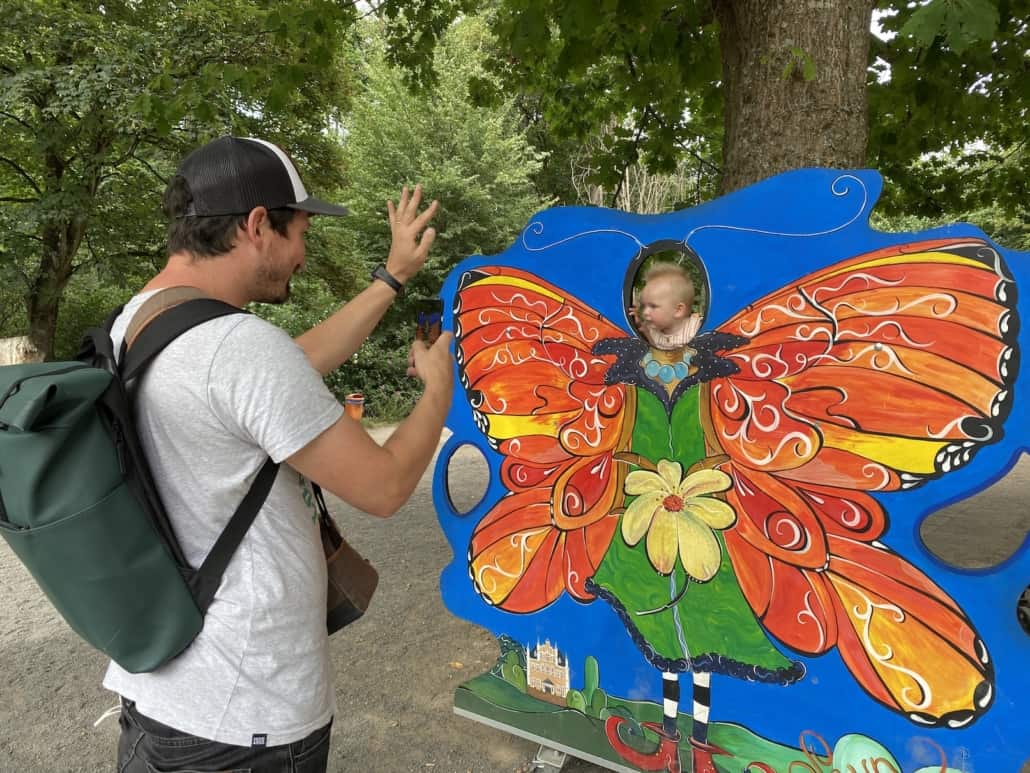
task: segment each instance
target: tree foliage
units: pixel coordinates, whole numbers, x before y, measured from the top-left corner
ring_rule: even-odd
[[[1025,123],[1030,116],[1030,2],[1026,0],[935,0],[927,4],[908,4],[889,9],[878,19],[886,39],[874,39],[873,81],[869,86],[871,116],[870,163],[888,177],[888,208],[897,212],[937,217],[949,211],[963,211],[995,204],[1007,211],[1027,214],[1030,195],[1030,140]]]
[[[484,0],[497,41],[489,67],[501,77],[500,84],[477,83],[475,92],[482,100],[517,91],[531,108],[526,115],[547,127],[540,134],[557,148],[565,138],[585,143],[609,126],[618,126],[612,143],[596,146],[594,181],[614,190],[625,170],[640,159],[653,171],[671,171],[682,157],[696,157],[715,167],[722,154],[725,95],[725,51],[721,51],[718,18],[733,19],[733,14],[715,12],[733,4],[730,0],[694,0],[673,4],[656,0]],[[1012,210],[1027,200],[1028,154],[1025,126],[1030,80],[1027,21],[1030,17],[1029,0],[934,0],[906,3],[890,0],[878,3],[875,15],[884,32],[874,39],[869,73],[870,129],[868,159],[886,174],[897,194],[884,203],[897,210],[914,207],[928,213],[995,200]],[[781,77],[816,87],[822,64],[805,50],[787,48],[782,52]],[[798,141],[772,124],[764,128],[788,146]]]
[[[435,51],[434,68],[438,75],[435,87],[412,93],[403,69],[389,63],[386,28],[375,21],[356,29],[363,63],[360,87],[344,126],[344,153],[347,175],[341,196],[353,213],[343,221],[351,253],[369,271],[389,253],[390,236],[384,202],[397,198],[401,184],[423,184],[426,203],[435,197],[441,205],[433,224],[438,234],[426,266],[409,284],[380,327],[342,374],[353,388],[366,393],[366,411],[375,416],[382,405],[411,400],[418,385],[413,383],[398,391],[393,386],[404,371],[414,328],[413,299],[437,295],[444,278],[453,266],[470,255],[496,253],[506,248],[535,211],[549,204],[536,193],[531,179],[540,164],[517,120],[511,100],[478,108],[469,97],[469,81],[484,76],[483,62],[490,37],[481,18],[463,18],[446,32]]]
[[[36,344],[52,355],[61,298],[71,277],[88,269],[130,284],[163,257],[159,195],[178,158],[189,148],[221,133],[258,134],[283,144],[322,185],[336,179],[335,148],[323,131],[346,97],[346,83],[337,64],[341,30],[354,16],[353,8],[326,0],[301,0],[284,13],[277,4],[254,0],[171,2],[167,0],[0,0],[5,25],[0,32],[0,127],[6,140],[0,156],[0,255],[7,300],[25,298],[24,324]]]
[[[544,0],[502,0],[492,4],[488,15],[497,41],[490,67],[500,80],[475,82],[477,97],[487,102],[501,93],[520,93],[533,107],[532,118],[544,124],[550,141],[588,142],[605,131],[611,135],[592,158],[596,182],[615,191],[625,169],[642,159],[651,171],[673,171],[682,155],[693,155],[710,162],[717,158],[721,144],[723,100],[717,30],[711,4],[699,1],[672,4],[659,0],[572,0],[560,4]]]

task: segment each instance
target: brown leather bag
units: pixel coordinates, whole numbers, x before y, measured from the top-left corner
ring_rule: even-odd
[[[378,571],[343,538],[329,512],[320,487],[312,484],[318,511],[323,549],[326,557],[328,578],[327,613],[327,630],[330,635],[361,617],[367,609],[378,583]]]

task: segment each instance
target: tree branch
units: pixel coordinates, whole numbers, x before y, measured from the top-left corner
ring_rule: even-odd
[[[29,174],[19,165],[11,159],[1,156],[0,157],[0,161],[4,162],[14,169],[19,175],[23,177],[38,195],[42,196],[42,191]]]
[[[155,170],[148,161],[138,156],[137,157],[133,151],[132,157],[154,175],[162,184],[166,185],[168,184],[168,180]]]
[[[110,167],[118,167],[130,158],[134,158],[135,152],[141,141],[141,137],[138,135],[133,137],[129,149],[120,157],[107,164]]]
[[[371,9],[359,17],[359,21],[363,19],[367,18],[372,15],[377,15],[381,8],[387,4],[385,0],[377,5],[373,5],[370,1],[368,4]],[[350,4],[355,7],[358,3],[354,2]]]
[[[634,161],[627,161],[623,169],[618,183],[613,192],[611,202],[611,207],[615,208],[630,166],[637,161],[638,155],[637,151],[643,132],[648,120],[651,110],[650,106],[645,107],[641,122],[638,126],[636,134],[633,140],[634,156]]]
[[[12,197],[0,197],[0,202],[13,203],[38,203],[40,199],[36,198]]]
[[[20,124],[25,128],[34,134],[35,134],[36,130],[33,126],[24,120],[12,114],[5,111],[0,111],[0,115],[4,116]]]
[[[714,174],[721,174],[722,172],[721,168],[704,158],[694,150],[688,147],[680,140],[677,144],[686,152],[702,165],[708,167]]]

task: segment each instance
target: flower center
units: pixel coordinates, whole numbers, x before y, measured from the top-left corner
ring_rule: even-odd
[[[683,499],[674,494],[666,497],[663,501],[663,507],[670,512],[680,512],[683,508]]]

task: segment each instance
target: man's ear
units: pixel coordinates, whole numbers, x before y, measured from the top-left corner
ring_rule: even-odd
[[[270,229],[270,224],[267,209],[259,206],[251,210],[242,226],[242,230],[246,233],[248,240],[256,242],[263,238]]]

